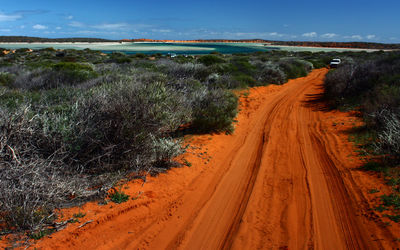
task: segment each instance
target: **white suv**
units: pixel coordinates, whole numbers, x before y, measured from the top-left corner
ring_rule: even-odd
[[[337,68],[340,63],[341,63],[341,59],[333,59],[330,63],[330,68]]]

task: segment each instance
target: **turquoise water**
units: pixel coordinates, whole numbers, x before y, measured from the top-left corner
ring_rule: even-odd
[[[26,44],[17,43],[15,44],[0,44],[0,48],[11,49],[25,48],[38,49],[52,47],[56,49],[76,49],[80,50],[88,48],[94,50],[99,50],[106,53],[117,52],[115,51],[122,52],[129,54],[141,53],[148,54],[153,54],[158,53],[165,54],[169,53],[182,54],[208,54],[212,52],[219,52],[224,54],[245,53],[250,53],[260,51],[267,51],[274,48],[267,48],[262,44],[236,43],[90,43],[72,43],[68,44],[64,43],[34,43]]]
[[[260,43],[68,43],[23,43],[25,44],[18,43],[13,44],[0,44],[0,48],[11,49],[25,48],[36,49],[40,49],[50,47],[57,49],[75,49],[82,50],[88,48],[94,50],[99,50],[105,53],[120,52],[131,54],[141,53],[148,54],[153,54],[157,53],[166,54],[170,53],[194,55],[197,54],[208,54],[212,52],[218,52],[224,54],[247,53],[251,53],[261,51],[277,50],[298,51],[310,51],[314,52],[323,51],[327,52],[330,51],[361,51],[356,49],[321,48],[313,48],[289,46],[266,46]]]
[[[132,53],[141,53],[150,54],[159,53],[166,54],[164,53],[187,54],[208,54],[212,52],[218,52],[224,54],[247,53],[262,51],[266,51],[271,50],[271,48],[267,49],[261,44],[237,43],[140,43],[134,44],[131,47],[137,51],[122,51],[129,54]]]

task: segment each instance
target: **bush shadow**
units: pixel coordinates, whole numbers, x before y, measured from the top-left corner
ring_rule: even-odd
[[[313,111],[317,111],[328,112],[334,110],[334,108],[330,107],[324,95],[324,89],[323,85],[319,85],[318,88],[322,90],[321,93],[315,94],[306,94],[306,100],[302,101],[303,107],[309,108],[313,110]]]

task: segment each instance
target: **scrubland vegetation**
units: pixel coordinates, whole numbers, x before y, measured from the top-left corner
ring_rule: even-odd
[[[216,53],[203,56],[170,58],[160,55],[127,55],[120,53],[106,54],[89,50],[80,51],[70,50],[58,51],[50,48],[31,52],[22,48],[12,53],[1,53],[0,60],[0,190],[0,224],[5,231],[28,231],[32,235],[47,230],[57,216],[54,209],[78,204],[85,201],[105,198],[108,191],[122,178],[128,174],[139,177],[148,174],[157,174],[176,164],[173,159],[184,151],[181,135],[188,133],[233,132],[239,98],[230,90],[269,84],[281,84],[292,78],[304,76],[314,67],[324,67],[329,60],[322,60],[321,55],[307,53],[291,54],[287,52],[273,52],[242,55],[223,55]]]
[[[400,52],[394,52],[388,53],[378,52],[380,53],[362,54],[357,56],[353,56],[337,69],[328,73],[325,83],[325,100],[327,100],[331,107],[348,110],[360,110],[366,126],[360,128],[356,128],[353,137],[356,142],[362,147],[362,151],[367,155],[368,160],[363,168],[367,170],[377,171],[381,173],[388,184],[392,187],[393,193],[389,195],[381,195],[382,205],[376,209],[381,211],[390,210],[390,212],[385,215],[395,222],[400,222],[400,170],[399,166],[400,162]]]

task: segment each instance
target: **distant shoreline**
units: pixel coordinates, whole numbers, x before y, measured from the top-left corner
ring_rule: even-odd
[[[288,51],[293,51],[293,48],[297,48],[314,50],[317,49],[352,51],[364,51],[371,52],[383,50],[384,51],[392,51],[396,49],[376,49],[344,47],[330,47],[312,46],[290,45],[276,45],[269,43],[254,42],[236,41],[237,42],[229,41],[197,41],[191,40],[186,42],[179,40],[165,40],[161,41],[132,41],[110,42],[0,42],[0,49],[2,45],[74,45],[78,46],[87,45],[100,45],[98,46],[107,45],[122,45],[131,44],[152,43],[156,44],[169,43],[181,44],[210,43],[217,43],[236,44],[241,43],[256,44],[260,44],[260,47],[269,48],[279,48],[283,50],[288,47]],[[306,51],[305,49],[300,51]]]
[[[400,50],[400,44],[379,43],[369,42],[358,42],[354,41],[350,42],[308,41],[279,41],[260,39],[257,38],[253,39],[195,39],[185,40],[163,39],[152,39],[142,38],[130,39],[110,40],[98,38],[45,38],[21,36],[0,36],[0,44],[13,44],[24,45],[22,44],[33,45],[49,44],[60,45],[113,45],[135,43],[173,43],[180,44],[207,43],[246,44],[262,44],[268,46],[286,46],[290,47],[319,48],[347,49],[362,50]]]

